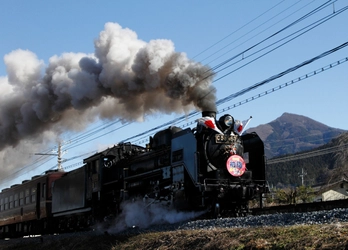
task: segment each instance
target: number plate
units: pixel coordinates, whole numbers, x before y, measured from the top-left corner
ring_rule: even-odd
[[[237,141],[237,135],[228,135],[216,134],[215,137],[215,142],[218,143],[229,143],[229,144],[233,143]]]

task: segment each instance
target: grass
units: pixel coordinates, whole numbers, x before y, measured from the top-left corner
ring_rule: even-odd
[[[271,227],[253,228],[231,229],[197,230],[189,230],[160,233],[153,233],[145,235],[140,235],[129,238],[128,240],[113,247],[112,250],[123,249],[159,249],[163,250],[170,249],[203,249],[295,249],[344,249],[348,248],[348,225],[336,224],[338,225],[317,225],[315,226],[303,225],[287,227]]]
[[[81,249],[104,249],[109,250],[130,249],[128,250],[139,249],[178,250],[191,249],[224,249],[298,249],[348,249],[348,223],[336,223],[338,224],[320,225],[301,225],[285,227],[238,228],[234,229],[218,228],[210,230],[182,230],[163,232],[157,232],[134,235],[104,235],[94,236],[81,234],[77,236],[52,238],[51,240],[45,239],[42,243],[38,240],[24,243],[10,244],[0,245],[0,249],[8,250],[17,249],[35,250],[44,249],[72,249],[76,250]]]

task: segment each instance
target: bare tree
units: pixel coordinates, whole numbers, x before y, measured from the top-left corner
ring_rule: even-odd
[[[326,182],[326,186],[328,186],[333,183],[336,182],[344,180],[348,180],[348,133],[344,133],[339,136],[333,140],[333,144],[337,149],[336,153],[334,153],[334,157],[335,163],[334,168],[330,170],[328,170],[328,175],[327,173],[328,178]]]
[[[338,147],[339,145],[341,149],[335,154],[336,162],[336,163],[341,165],[342,166],[344,170],[348,170],[348,133],[344,133],[346,134],[343,134],[337,138],[338,140]]]
[[[339,150],[335,153],[334,158],[335,156],[335,167],[333,172],[330,178],[329,182],[342,180],[342,178],[347,178],[348,174],[348,133],[345,133],[337,137],[337,145]]]

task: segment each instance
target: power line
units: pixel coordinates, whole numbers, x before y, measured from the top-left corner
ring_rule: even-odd
[[[116,131],[120,129],[129,125],[130,123],[128,122],[123,125],[107,132],[101,135],[100,135],[88,140],[88,141],[81,142],[78,144],[76,144],[67,148],[68,149],[70,149],[84,144],[92,141],[96,139],[98,139],[102,136],[104,136],[111,133]]]
[[[288,36],[273,43],[261,49],[246,57],[242,56],[244,57],[238,61],[227,66],[222,69],[221,69],[217,72],[220,72],[234,65],[239,62],[244,61],[245,59],[250,57],[264,50],[269,47],[270,47],[287,38],[291,39],[287,40],[274,48],[266,52],[252,60],[233,70],[220,77],[213,82],[215,82],[220,80],[242,68],[257,60],[270,53],[290,42],[302,35],[306,33],[316,27],[332,18],[337,15],[348,9],[348,5],[343,9],[341,9],[340,13],[335,13],[337,14],[331,15],[326,19],[322,20],[318,23],[316,22],[304,28],[303,27],[304,31],[295,36],[291,38],[290,37],[295,34],[302,30],[297,31]]]
[[[301,76],[294,79],[283,84],[277,86],[258,94],[236,103],[227,107],[222,110],[223,112],[250,102],[265,96],[279,90],[283,89],[292,85],[296,83],[307,79],[313,76],[315,76],[323,72],[333,68],[342,64],[348,61],[348,57],[346,57],[321,68]]]
[[[231,61],[241,56],[244,58],[245,53],[262,44],[274,37],[280,34],[293,26],[297,24],[321,10],[327,7],[331,4],[331,0],[330,0],[311,11],[289,24],[277,31],[265,38],[255,44],[251,46],[239,53],[219,64],[214,67],[213,66],[213,70],[217,69]],[[229,52],[234,49],[230,49],[232,50],[226,51]],[[247,41],[245,41],[241,44],[243,44]],[[269,27],[269,28],[273,26],[273,25]],[[284,38],[280,40],[280,41],[284,39]],[[332,15],[331,13],[329,16]],[[259,34],[262,33],[261,31]],[[257,36],[256,34],[254,37]],[[268,45],[266,48],[269,47]],[[239,40],[239,39],[240,38],[236,39]],[[301,30],[304,28],[300,29]]]
[[[279,5],[283,2],[286,0],[284,0],[279,3],[278,3],[266,11],[254,18],[253,19],[242,26],[228,35],[216,42],[212,45],[210,46],[206,49],[194,56],[193,59],[194,59],[205,52],[212,48],[234,34],[240,30],[241,30],[264,15]],[[201,60],[204,61],[205,59]]]
[[[314,62],[315,61],[320,59],[337,51],[341,49],[342,49],[348,45],[348,41],[330,50],[324,52],[319,55],[305,61],[282,72],[272,76],[249,87],[239,91],[224,98],[217,101],[217,105],[219,105],[226,102],[231,100],[234,98],[244,94],[263,85],[281,77],[302,67]]]
[[[209,62],[207,63],[209,64],[226,55],[226,53],[230,52],[239,47],[243,45],[247,42],[254,38],[263,33],[274,26],[278,24],[282,21],[293,15],[304,7],[303,7],[286,16],[277,22],[268,27],[254,35],[246,40],[242,41],[241,43],[226,51],[221,55],[217,57]],[[239,40],[250,33],[269,21],[273,19],[275,17],[282,14],[285,11],[282,11],[272,18],[261,24],[254,29],[241,36],[218,51],[214,54],[218,54],[216,53],[223,50],[222,49],[226,48],[230,45]],[[299,1],[297,2],[288,8],[286,10],[295,5],[296,5]],[[306,5],[304,6],[306,6],[315,1],[316,0],[314,0]],[[239,55],[240,56],[244,55],[244,54],[245,52]],[[212,55],[208,57],[208,58],[214,55],[213,53]]]
[[[322,24],[332,18],[342,13],[348,9],[348,5],[347,7],[342,8],[338,11],[331,14],[319,20],[312,23],[304,28],[293,33],[257,51],[246,57],[244,57],[238,61],[231,64],[221,69],[217,72],[212,73],[205,77],[204,79],[209,77],[230,67],[245,59],[254,55],[288,38],[290,38],[281,44],[250,61],[242,65],[213,81],[216,82],[229,75],[246,66],[268,54],[290,42],[307,32]],[[308,60],[301,65],[295,66],[299,68],[288,69],[292,71],[287,72],[285,71],[280,74],[286,74],[297,69],[304,66],[312,61]],[[316,60],[327,55],[323,54],[317,58],[313,58],[310,60]],[[252,86],[254,87],[250,87],[247,91],[259,87],[256,85]],[[223,63],[217,66],[217,68],[222,66],[227,63],[228,60]],[[235,56],[229,59],[231,60],[242,54],[240,53]],[[304,31],[293,37],[292,36],[301,31],[304,30]],[[243,94],[243,92],[239,92],[241,93],[237,93],[236,92],[237,96]],[[277,76],[272,76],[278,78],[284,75],[279,75]],[[329,54],[334,52],[328,51],[324,53],[329,53]],[[261,82],[259,86],[264,84]],[[273,79],[269,79],[270,81],[275,80]],[[234,98],[232,95],[229,97]]]

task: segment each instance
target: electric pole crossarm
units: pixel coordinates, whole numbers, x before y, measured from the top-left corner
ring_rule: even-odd
[[[62,148],[61,143],[60,141],[58,145],[57,153],[35,153],[35,155],[45,155],[56,156],[59,158],[57,159],[58,165],[58,171],[63,171],[62,162],[63,162],[62,159],[62,155],[66,152],[62,152]]]

